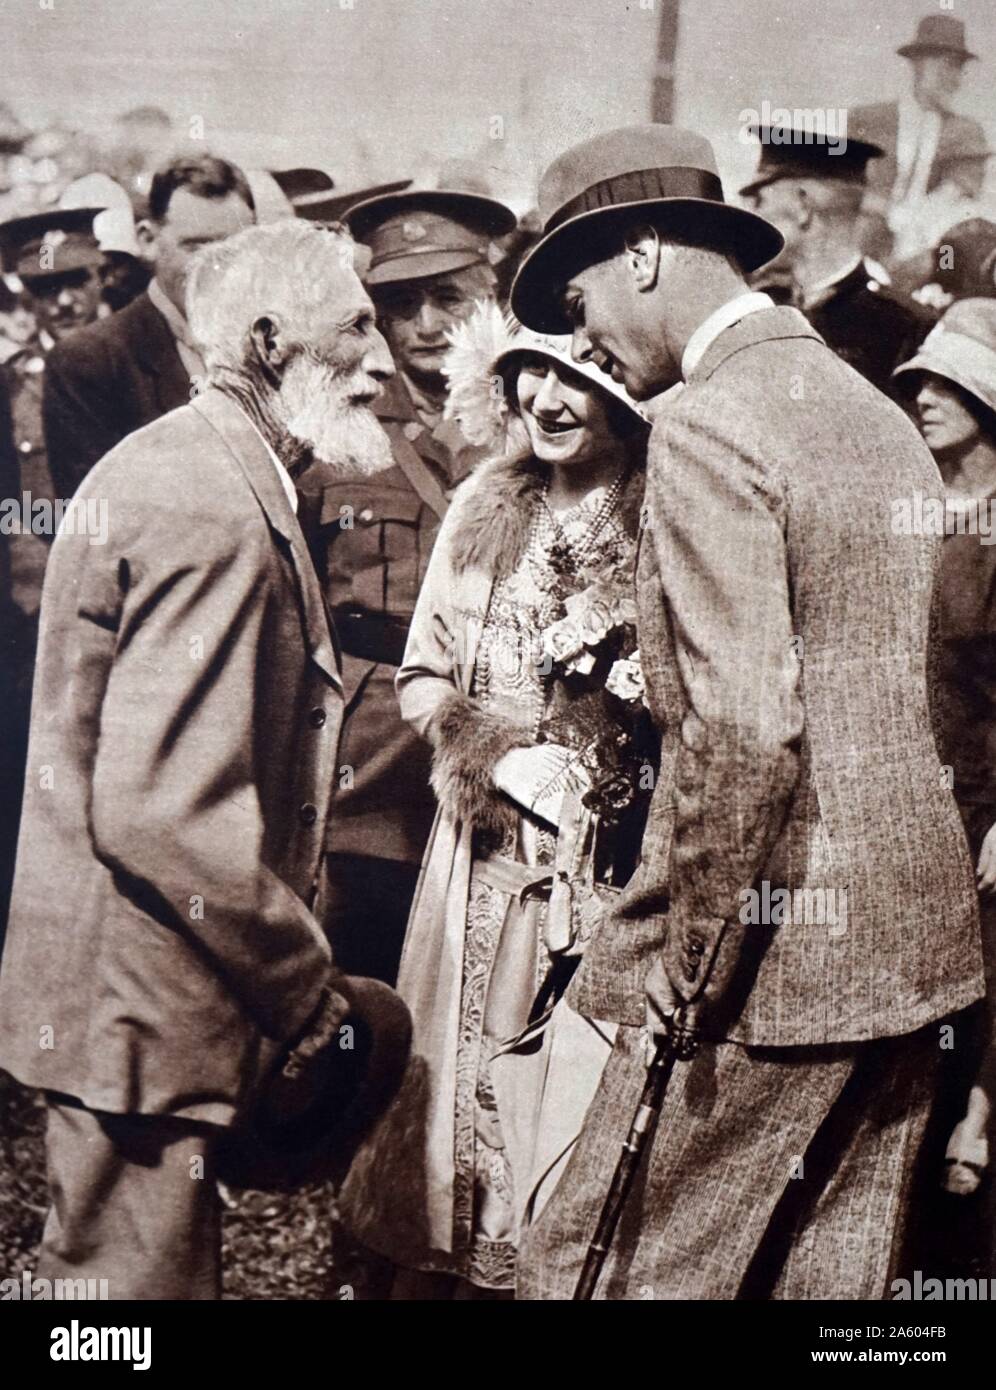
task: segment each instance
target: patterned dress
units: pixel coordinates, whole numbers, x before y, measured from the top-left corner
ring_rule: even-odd
[[[550,873],[556,849],[556,834],[538,819],[523,813],[501,843],[488,842],[478,831],[468,907],[457,1070],[454,1214],[455,1231],[465,1233],[466,1248],[454,1250],[453,1271],[482,1288],[500,1289],[514,1286],[515,1247],[511,1173],[488,1067],[500,1044],[523,1029],[552,962],[542,940],[546,909],[543,901],[520,902],[514,866],[520,866],[522,882]],[[556,683],[543,671],[541,633],[563,613],[551,556],[558,538],[545,510],[538,508],[528,547],[516,570],[495,583],[478,650],[473,694],[485,708],[521,725],[536,742],[549,716]],[[606,494],[602,488],[556,519],[562,537],[578,545],[585,540]],[[586,559],[597,562],[599,553],[621,555],[631,573],[636,545],[614,515],[599,532]],[[551,740],[572,746],[571,730],[561,722]]]

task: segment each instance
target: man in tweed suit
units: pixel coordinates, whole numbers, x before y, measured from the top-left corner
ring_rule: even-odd
[[[519,271],[511,303],[526,324],[546,332],[572,331],[575,360],[594,359],[642,400],[683,381],[655,406],[647,478],[649,520],[637,570],[641,650],[649,701],[664,744],[641,868],[617,911],[598,930],[567,998],[583,1014],[624,1025],[559,1188],[521,1248],[521,1297],[570,1298],[644,1080],[641,1023],[655,1029],[682,1007],[702,1039],[695,1059],[677,1066],[648,1157],[628,1201],[596,1295],[603,1298],[882,1297],[934,1088],[943,1021],[984,992],[973,876],[958,817],[935,750],[928,704],[928,624],[939,539],[892,533],[892,501],[941,490],[932,460],[905,416],[833,354],[798,312],[746,291],[744,276],[779,251],[780,235],[758,217],[725,204],[708,142],[667,126],[651,126],[601,135],[556,160],[540,184],[546,234]]]

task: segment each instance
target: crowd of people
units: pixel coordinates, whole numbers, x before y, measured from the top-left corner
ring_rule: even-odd
[[[909,45],[912,97],[852,113],[845,149],[798,129],[757,126],[758,169],[737,203],[725,197],[708,140],[667,124],[613,130],[565,151],[545,172],[525,219],[480,186],[392,184],[343,194],[324,170],[245,171],[217,155],[171,155],[154,107],[133,114],[160,161],[94,162],[46,183],[27,134],[7,112],[2,137],[24,185],[0,227],[3,266],[0,567],[4,713],[1,893],[9,918],[0,982],[0,1066],[46,1097],[51,1197],[38,1271],[52,1278],[109,1278],[114,1298],[212,1298],[220,1295],[218,1181],[264,1185],[334,1171],[341,1219],[360,1245],[390,1262],[393,1298],[572,1298],[653,1057],[679,1057],[617,1231],[598,1255],[598,1298],[882,1298],[905,1263],[925,1190],[978,1202],[990,1179],[996,876],[996,661],[991,509],[996,493],[996,224],[984,218],[985,133],[947,108],[970,52],[958,20],[929,16]],[[748,919],[742,905],[760,886],[806,909]]]

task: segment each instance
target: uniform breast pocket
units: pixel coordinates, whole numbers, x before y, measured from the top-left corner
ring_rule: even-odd
[[[358,607],[404,615],[412,612],[436,529],[435,518],[410,488],[362,486],[345,482],[325,487],[321,515],[322,534],[326,544],[328,582],[333,603],[351,602]]]

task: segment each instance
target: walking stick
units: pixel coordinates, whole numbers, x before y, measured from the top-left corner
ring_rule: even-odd
[[[635,1174],[647,1143],[653,1134],[676,1060],[691,1060],[699,1044],[694,1029],[685,1025],[683,1009],[678,1009],[667,1033],[657,1041],[640,1099],[621,1152],[572,1301],[591,1301]]]

